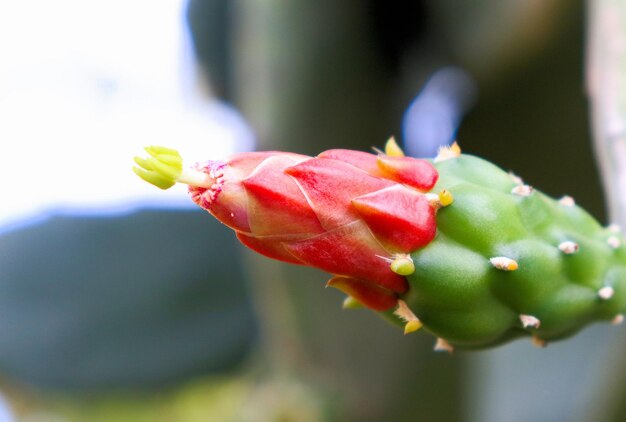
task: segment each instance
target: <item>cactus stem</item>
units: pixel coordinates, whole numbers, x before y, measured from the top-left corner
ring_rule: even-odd
[[[345,309],[357,309],[365,307],[358,301],[351,296],[347,296],[344,300],[342,304],[342,308]]]
[[[607,243],[611,248],[616,249],[620,247],[621,243],[620,239],[616,236],[609,236],[607,239]]]
[[[598,297],[603,300],[608,300],[612,298],[614,294],[615,293],[613,288],[609,286],[605,286],[605,287],[600,288],[597,293]]]
[[[533,189],[531,186],[524,184],[520,185],[518,185],[514,187],[511,191],[512,194],[525,197],[532,195]]]
[[[560,204],[567,207],[571,207],[575,205],[575,200],[570,196],[563,196],[559,201]]]
[[[443,161],[448,159],[455,158],[461,155],[461,149],[456,141],[452,145],[446,146],[440,148],[438,154],[434,159],[435,163]]]
[[[570,241],[563,241],[565,242],[561,242],[558,246],[559,250],[565,254],[572,254],[576,253],[579,249],[579,245],[577,243]]]
[[[624,321],[625,318],[623,314],[618,314],[612,319],[611,324],[616,326],[621,325]]]
[[[385,145],[384,153],[389,156],[396,157],[404,157],[405,155],[404,151],[401,148],[397,143],[394,137],[392,135],[387,141]]]
[[[454,347],[448,342],[442,338],[438,337],[436,341],[434,348],[434,351],[441,352],[447,352],[450,354],[452,354],[454,350]]]
[[[530,315],[521,314],[520,313],[519,318],[524,328],[539,328],[541,324],[540,320],[534,316]]]
[[[405,301],[399,299],[397,308],[393,313],[400,318],[405,322],[404,333],[405,335],[419,330],[423,326],[421,322],[408,306]]]
[[[518,269],[518,263],[514,260],[510,258],[506,257],[492,257],[489,261],[494,267],[500,270],[507,271],[514,271]]]
[[[547,341],[538,337],[539,336],[534,335],[531,339],[533,346],[540,348],[545,348],[547,345]]]
[[[390,269],[395,273],[402,276],[407,276],[413,274],[415,271],[415,266],[413,261],[409,254],[401,254],[392,261],[390,265]]]

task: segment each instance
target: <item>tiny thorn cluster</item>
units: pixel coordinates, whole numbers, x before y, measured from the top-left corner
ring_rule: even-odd
[[[165,147],[147,147],[148,158],[135,157],[135,174],[164,190],[178,183],[188,184],[192,200],[232,230],[244,245],[270,258],[324,270],[332,275],[326,285],[346,293],[343,309],[370,308],[403,327],[405,334],[423,330],[436,336],[435,350],[451,353],[455,350],[492,347],[523,336],[538,347],[568,337],[596,320],[622,325],[626,311],[626,248],[620,227],[603,227],[568,196],[555,200],[527,184],[519,177],[475,156],[463,154],[457,143],[441,149],[432,161],[407,157],[392,137],[381,151],[375,150],[375,154],[348,150],[328,150],[314,157],[282,152],[255,152],[238,154],[225,161],[208,161],[185,169],[179,152]]]

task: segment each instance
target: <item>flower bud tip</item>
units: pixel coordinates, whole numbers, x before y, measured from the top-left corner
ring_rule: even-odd
[[[415,271],[415,267],[414,263],[412,259],[409,255],[405,255],[398,257],[392,261],[390,265],[390,269],[395,273],[402,276],[407,276],[413,274]]]
[[[415,332],[419,330],[423,327],[423,324],[418,320],[414,320],[406,323],[404,327],[404,335],[406,335]]]
[[[358,309],[363,308],[363,305],[358,301],[352,297],[351,296],[347,296],[344,300],[342,304],[342,308],[345,309]]]
[[[405,155],[403,151],[399,145],[397,143],[394,137],[393,136],[388,139],[385,145],[385,154],[389,156],[396,157],[404,157]]]

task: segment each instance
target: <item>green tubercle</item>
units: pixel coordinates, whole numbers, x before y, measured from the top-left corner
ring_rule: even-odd
[[[213,179],[207,174],[197,171],[189,169],[183,169],[183,160],[180,154],[177,150],[161,146],[149,146],[144,148],[149,155],[149,158],[134,157],[134,162],[140,167],[133,167],[133,171],[141,178],[145,181],[161,189],[166,190],[178,183],[184,183],[190,185],[202,187],[210,187],[213,183]]]

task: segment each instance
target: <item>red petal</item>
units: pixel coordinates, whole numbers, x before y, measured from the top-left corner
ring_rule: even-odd
[[[285,170],[286,173],[295,178],[309,202],[323,227],[328,230],[347,224],[357,219],[358,215],[353,210],[350,203],[353,198],[390,186],[392,182],[372,176],[365,172],[349,164],[332,159],[320,158],[314,158],[300,163]]]
[[[273,259],[296,264],[304,264],[294,257],[290,252],[285,249],[283,242],[287,240],[294,241],[294,238],[286,238],[283,236],[275,236],[257,237],[243,233],[236,233],[237,237],[240,241],[243,244],[256,252]],[[298,238],[305,237],[300,235]]]
[[[325,151],[318,155],[318,158],[325,158],[334,159],[348,163],[373,175],[378,176],[382,175],[382,172],[379,168],[377,162],[377,156],[373,154],[360,151],[341,149],[334,149]]]
[[[307,233],[315,234],[323,232],[323,228],[295,180],[282,171],[287,167],[293,164],[293,159],[283,156],[273,156],[263,161],[247,178],[242,181],[248,193],[248,215],[250,230],[256,236]]]
[[[397,295],[393,292],[376,284],[363,280],[340,276],[336,276],[327,282],[327,286],[337,288],[355,299],[368,308],[379,311],[386,311],[396,306],[398,300]]]
[[[228,164],[234,176],[240,179],[247,177],[259,165],[265,160],[270,157],[277,156],[288,157],[295,163],[310,158],[310,157],[293,153],[289,153],[273,151],[264,151],[260,152],[249,152],[239,153],[233,156],[228,160]]]
[[[392,157],[384,155],[378,155],[378,167],[385,173],[387,177],[398,182],[420,190],[427,191],[433,188],[436,183],[438,178],[438,174],[434,166],[427,161],[410,157]]]
[[[392,250],[406,253],[411,252],[431,242],[436,232],[436,226],[435,211],[424,194],[418,192],[400,185],[397,185],[386,189],[356,198],[351,202],[377,238],[386,246]]]
[[[353,223],[311,238],[295,242],[285,243],[285,248],[298,259],[308,265],[321,269],[330,273],[371,281],[399,293],[403,293],[409,288],[405,278],[392,272],[389,267],[389,263],[384,258],[389,257],[389,253],[375,240],[365,223],[358,219]]]

